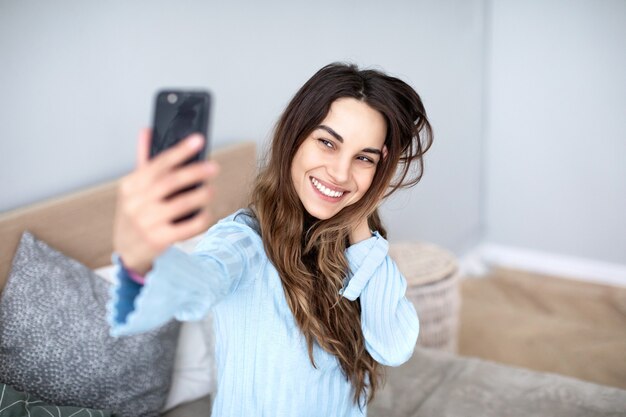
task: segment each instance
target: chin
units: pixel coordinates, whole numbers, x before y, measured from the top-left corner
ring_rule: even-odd
[[[313,217],[318,220],[327,220],[333,217],[335,213],[330,214],[325,212],[321,212],[311,211],[307,210],[308,213]]]
[[[306,207],[305,205],[305,209],[309,215],[319,220],[327,220],[333,217],[337,214],[337,212],[326,209],[314,207]]]

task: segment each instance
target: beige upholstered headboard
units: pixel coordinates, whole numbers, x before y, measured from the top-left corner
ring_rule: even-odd
[[[116,198],[117,180],[86,189],[82,191],[0,214],[0,291],[4,286],[11,267],[11,262],[23,231],[27,230],[48,244],[91,268],[98,268],[109,264],[112,251],[112,226]],[[247,205],[250,188],[257,170],[256,147],[251,141],[217,150],[210,157],[221,165],[221,173],[214,183],[216,191],[212,209],[217,220]]]

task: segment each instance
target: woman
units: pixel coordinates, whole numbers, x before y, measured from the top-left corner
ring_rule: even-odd
[[[410,358],[420,329],[414,308],[405,297],[406,282],[387,253],[388,246],[377,210],[381,200],[400,187],[416,184],[422,175],[422,157],[432,142],[431,129],[418,94],[404,82],[374,70],[359,70],[351,65],[331,64],[318,71],[294,96],[276,126],[268,161],[255,182],[250,205],[209,228],[192,256],[170,247],[173,243],[205,231],[212,219],[206,207],[212,198],[208,182],[217,175],[217,167],[209,162],[180,167],[202,144],[201,138],[193,137],[148,162],[148,131],[141,134],[138,168],[121,182],[114,236],[119,281],[111,302],[112,335],[122,335],[148,330],[173,318],[196,321],[212,311],[215,325],[218,390],[213,407],[213,416],[362,416],[380,384],[381,365],[399,365]],[[175,191],[201,181],[204,186],[173,199],[165,199]],[[202,209],[199,215],[183,223],[171,222],[194,209]],[[416,166],[415,176],[409,177],[411,165]]]

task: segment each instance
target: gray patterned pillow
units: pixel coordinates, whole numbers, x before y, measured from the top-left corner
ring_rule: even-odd
[[[0,381],[36,396],[45,401],[61,405],[111,409],[125,417],[142,416],[158,416],[165,402],[170,383],[179,327],[178,322],[171,322],[149,333],[117,339],[108,335],[109,327],[106,321],[106,306],[110,286],[86,267],[56,251],[25,231],[13,261],[12,270],[0,299]]]

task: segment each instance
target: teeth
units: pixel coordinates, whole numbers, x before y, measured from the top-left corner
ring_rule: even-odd
[[[329,197],[337,198],[342,196],[345,192],[334,191],[327,188],[314,178],[311,178],[311,180],[314,185],[320,192]]]

